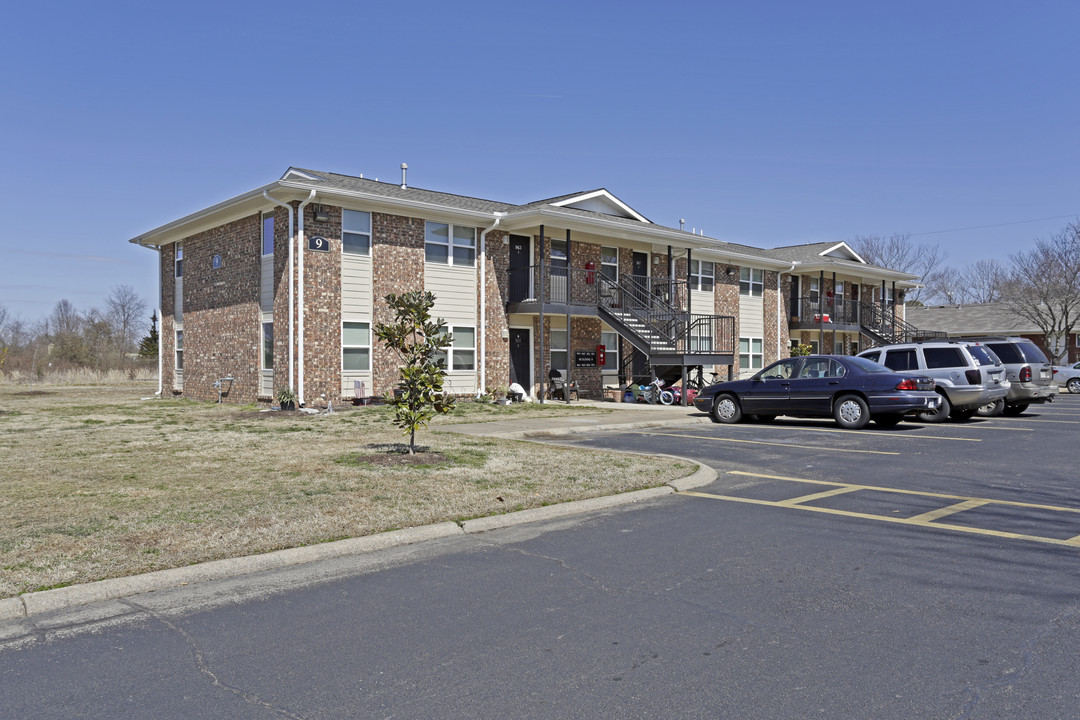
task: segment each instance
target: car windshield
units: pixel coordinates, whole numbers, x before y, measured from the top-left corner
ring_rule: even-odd
[[[878,363],[865,358],[856,356],[844,358],[844,362],[855,366],[867,373],[890,373],[894,371]]]
[[[1000,362],[997,355],[984,346],[976,345],[968,345],[968,350],[978,365],[998,365]]]

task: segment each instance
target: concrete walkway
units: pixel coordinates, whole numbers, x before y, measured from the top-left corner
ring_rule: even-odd
[[[709,484],[718,477],[716,471],[700,463],[696,472],[661,487],[559,504],[470,520],[461,523],[447,522],[244,557],[212,561],[189,566],[24,594],[17,597],[0,599],[0,621],[16,619],[112,599],[338,557],[368,553],[429,540],[474,533],[632,504]],[[560,416],[441,426],[438,431],[511,439],[528,439],[609,430],[629,430],[677,424],[709,423],[709,417],[691,407],[583,401],[573,401],[572,405],[613,411],[588,415]]]

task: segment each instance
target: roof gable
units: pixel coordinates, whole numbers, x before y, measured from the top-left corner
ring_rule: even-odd
[[[605,189],[600,189],[563,197],[546,203],[556,207],[570,208],[590,212],[635,220],[646,223],[651,223],[648,219],[617,198]]]
[[[832,257],[857,262],[866,265],[866,261],[861,258],[846,242],[839,242],[827,248],[818,254],[824,257]]]

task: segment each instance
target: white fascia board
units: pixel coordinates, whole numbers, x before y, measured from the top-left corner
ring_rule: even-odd
[[[921,276],[869,265],[856,266],[839,265],[823,257],[822,262],[804,261],[798,267],[798,273],[812,275],[824,271],[827,275],[834,273],[858,277],[861,281],[868,280],[896,282],[898,287],[909,289],[921,287],[918,281]]]
[[[648,219],[638,213],[625,203],[620,200],[605,189],[602,189],[591,192],[585,193],[558,201],[550,204],[556,207],[562,207],[598,197],[602,197],[609,201],[621,209],[633,218],[644,223],[653,224]]]
[[[867,264],[865,260],[860,257],[846,242],[842,241],[818,254],[823,257],[827,256],[838,249],[843,249],[848,256],[854,261],[864,264]]]
[[[495,212],[456,208],[440,204],[387,196],[359,191],[352,191],[335,188],[323,188],[315,186],[317,193],[315,201],[330,204],[341,200],[354,201],[361,208],[434,220],[463,220],[468,222],[493,220]],[[284,188],[291,188],[303,191],[306,195],[312,188],[310,184],[282,181],[280,185]]]
[[[279,187],[279,183],[274,182],[178,219],[128,240],[131,243],[156,248],[172,243],[195,234],[274,206],[263,197],[263,191],[271,191]],[[279,198],[286,202],[288,198]]]

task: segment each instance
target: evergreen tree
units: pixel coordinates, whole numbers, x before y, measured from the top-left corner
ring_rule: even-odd
[[[157,325],[158,320],[155,309],[151,316],[151,326],[148,335],[141,340],[139,346],[139,357],[142,359],[154,359],[158,356],[159,340]]]

